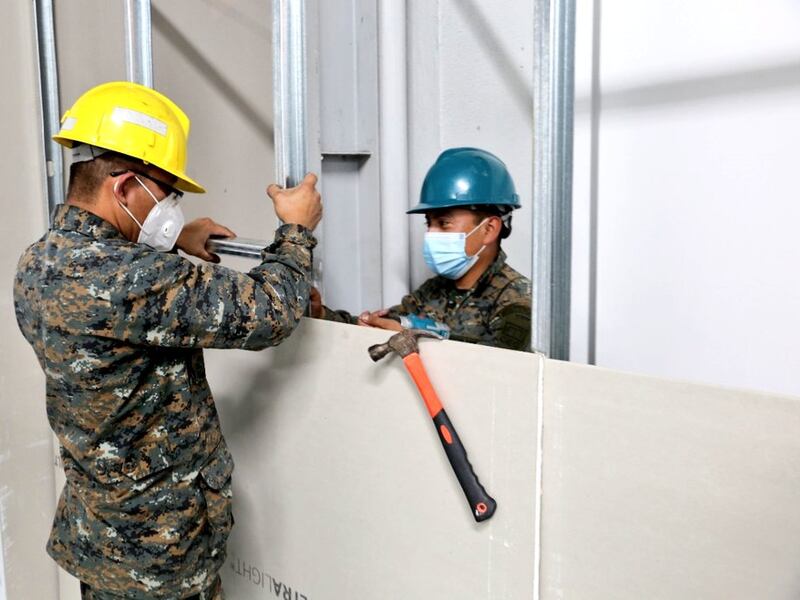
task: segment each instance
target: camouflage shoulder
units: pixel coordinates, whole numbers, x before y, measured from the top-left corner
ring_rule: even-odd
[[[497,282],[503,287],[497,300],[499,305],[504,306],[517,304],[527,306],[529,311],[532,301],[532,286],[530,280],[506,264],[502,271],[502,280]]]
[[[435,276],[426,280],[410,294],[423,304],[430,298],[435,297],[439,297],[443,288],[445,288],[453,282],[441,276]]]

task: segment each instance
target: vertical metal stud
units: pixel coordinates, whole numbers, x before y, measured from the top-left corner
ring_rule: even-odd
[[[534,5],[534,109],[533,135],[534,153],[533,178],[533,284],[532,347],[553,358],[565,360],[569,359],[571,259],[573,121],[574,91],[575,0],[535,0]]]
[[[306,47],[306,13],[305,0],[273,0],[273,84],[274,106],[274,134],[276,179],[286,187],[293,187],[301,182],[307,171],[308,164],[307,149],[307,70]],[[220,240],[209,240],[208,249],[212,252],[257,258],[267,243],[255,240]],[[319,285],[319,264],[317,259],[314,278],[315,284]]]
[[[307,135],[305,16],[305,0],[273,0],[273,72],[274,118],[276,174],[279,181],[289,187],[297,185],[305,175],[307,168]]]
[[[153,88],[152,38],[151,9],[150,0],[125,0],[125,41],[127,77],[128,81],[134,82]]]
[[[64,202],[64,167],[61,146],[51,139],[59,131],[60,113],[53,5],[52,0],[35,0],[35,11],[40,87],[40,98],[42,110],[42,133],[46,171],[45,176],[47,195],[47,205],[48,215],[51,216],[55,207]]]
[[[407,40],[407,7],[405,1],[389,0],[379,0],[379,39],[380,151],[381,169],[380,186],[381,208],[381,262],[383,306],[389,306],[408,292],[410,287],[410,244],[409,219],[402,216],[409,207],[408,115]]]

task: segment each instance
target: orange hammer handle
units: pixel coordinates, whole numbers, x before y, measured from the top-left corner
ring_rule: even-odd
[[[417,386],[431,417],[434,418],[442,409],[441,403],[429,379],[418,353],[412,353],[402,359],[409,373]]]

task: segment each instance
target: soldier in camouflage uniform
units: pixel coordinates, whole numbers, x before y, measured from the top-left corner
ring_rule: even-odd
[[[184,173],[188,119],[169,99],[150,89],[127,83],[110,83],[89,90],[66,115],[57,141],[72,148],[77,162],[72,165],[67,203],[56,209],[50,230],[21,255],[13,295],[18,323],[46,375],[47,418],[59,441],[66,482],[59,500],[47,551],[63,568],[80,579],[83,599],[222,599],[223,594],[218,573],[226,557],[226,540],[232,527],[231,494],[232,459],[222,434],[215,405],[205,375],[202,348],[239,348],[257,350],[279,343],[292,333],[307,306],[314,239],[311,234],[322,214],[313,174],[292,191],[270,186],[277,216],[284,222],[256,268],[245,274],[204,263],[195,264],[171,250],[173,246],[206,260],[219,261],[204,248],[210,235],[230,236],[233,232],[205,218],[185,225],[175,200],[181,191],[205,191]]]
[[[529,350],[531,321],[531,290],[529,280],[506,264],[506,256],[499,243],[511,233],[511,211],[520,206],[511,177],[502,161],[491,153],[473,148],[455,148],[443,152],[429,171],[422,186],[420,203],[407,213],[424,213],[428,227],[424,251],[426,263],[437,275],[403,298],[400,304],[381,311],[362,313],[358,318],[344,311],[334,311],[323,305],[318,293],[312,289],[311,312],[317,318],[398,330],[402,329],[401,320],[409,326],[429,325],[433,330],[448,328],[450,339],[519,350]],[[408,322],[402,318],[410,315],[425,319]]]

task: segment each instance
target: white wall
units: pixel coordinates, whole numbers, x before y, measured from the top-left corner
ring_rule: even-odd
[[[218,0],[171,0],[152,2],[154,86],[177,102],[191,118],[187,172],[205,186],[208,192],[204,195],[186,195],[183,204],[187,217],[210,216],[228,226],[242,237],[267,239],[277,225],[271,203],[264,193],[274,174],[271,77],[271,13],[269,1],[253,0],[231,3]],[[83,91],[102,82],[126,79],[124,45],[123,2],[98,2],[94,0],[72,0],[68,3],[57,3],[56,11],[62,110],[68,107]]]
[[[793,333],[800,328],[800,286],[791,275],[800,257],[794,237],[800,209],[797,199],[797,140],[800,135],[800,37],[800,6],[787,0],[743,1],[732,4],[716,0],[693,3],[655,2],[587,1],[578,2],[575,204],[575,265],[573,359],[589,358],[590,292],[587,282],[591,267],[591,205],[596,202],[596,362],[600,365],[643,373],[799,394]],[[600,94],[593,106],[591,95],[593,61]],[[592,39],[594,18],[599,18],[599,39]],[[591,145],[595,144],[597,171],[592,173]],[[592,109],[598,119],[592,139]]]
[[[17,261],[24,248],[40,236],[45,228],[46,216],[36,62],[36,45],[33,26],[33,3],[5,2],[0,5],[0,38],[4,43],[4,50],[0,55],[0,71],[14,77],[0,97],[0,116],[4,139],[4,147],[0,170],[4,193],[3,207],[4,217],[0,226],[4,247],[0,261],[0,412],[0,552],[0,599],[56,598],[56,567],[45,553],[45,543],[49,532],[55,505],[53,493],[52,444],[44,403],[44,379],[31,349],[18,330],[14,314],[12,287]]]

